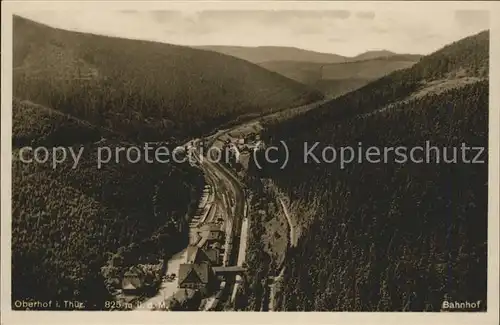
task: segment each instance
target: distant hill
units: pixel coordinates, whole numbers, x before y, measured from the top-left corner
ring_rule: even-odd
[[[312,63],[319,63],[324,64],[359,61],[380,58],[386,58],[396,56],[405,56],[410,60],[418,60],[422,55],[404,54],[400,54],[385,50],[369,51],[362,53],[352,57],[340,55],[332,53],[324,53],[292,47],[280,46],[259,46],[255,47],[239,46],[211,45],[193,46],[193,48],[213,51],[240,58],[250,62],[262,65],[272,62],[285,62]]]
[[[353,57],[342,56],[336,54],[322,53],[291,47],[265,46],[254,47],[232,46],[200,46],[194,48],[208,50],[229,55],[243,59],[302,83],[308,85],[330,97],[335,97],[356,89],[372,81],[398,69],[407,68],[419,60],[423,56],[410,54],[399,54],[385,50],[365,52]]]
[[[270,178],[290,200],[290,213],[300,227],[299,244],[287,255],[283,289],[278,310],[293,311],[440,311],[444,299],[451,301],[486,300],[488,194],[488,165],[484,163],[453,162],[453,155],[447,154],[450,163],[436,162],[436,155],[432,154],[421,163],[401,160],[385,148],[402,147],[408,159],[410,150],[416,146],[425,146],[426,140],[442,151],[465,145],[487,148],[481,158],[487,159],[489,90],[489,32],[485,31],[453,43],[425,57],[409,68],[396,71],[345,95],[327,102],[324,106],[283,122],[268,125],[262,137],[267,145],[277,145],[282,140],[287,144],[287,152],[281,157],[289,162],[283,170],[280,161],[251,171],[255,177]],[[331,159],[333,155],[329,149],[326,158],[321,158],[322,149],[336,148],[337,159],[332,162],[304,162],[304,143],[320,143],[313,152],[321,159]],[[355,159],[341,167],[339,151],[342,147],[353,147]],[[367,161],[368,148],[378,148],[382,161]]]
[[[345,57],[337,54],[324,53],[306,50],[293,47],[267,46],[250,47],[236,46],[215,46],[197,46],[193,48],[208,50],[240,58],[250,62],[259,64],[264,62],[282,60],[287,61],[311,62],[316,63],[336,63],[345,61]]]
[[[376,50],[372,51],[368,51],[360,54],[356,56],[350,58],[349,61],[356,61],[373,59],[378,58],[388,57],[393,56],[398,54],[396,53],[385,50]]]
[[[130,137],[152,140],[164,140],[170,138],[183,138],[209,132],[221,125],[246,115],[255,115],[302,104],[321,98],[321,94],[301,84],[240,59],[213,52],[154,42],[124,39],[67,31],[50,27],[16,16],[14,20],[13,38],[14,94],[17,98],[44,105],[83,120],[121,132]]]
[[[417,55],[394,55],[390,56],[331,64],[327,64],[306,62],[280,61],[270,61],[259,64],[265,68],[283,75],[294,80],[301,82],[322,91],[327,96],[335,97],[356,89],[361,87],[396,70],[409,67],[416,63],[421,57]]]

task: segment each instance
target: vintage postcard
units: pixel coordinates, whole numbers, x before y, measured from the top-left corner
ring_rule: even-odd
[[[187,1],[165,2],[8,1],[2,3],[2,324],[155,324],[159,323],[334,324],[398,323],[411,324],[498,324],[499,271],[498,273],[500,48],[499,4],[495,2],[443,2]]]

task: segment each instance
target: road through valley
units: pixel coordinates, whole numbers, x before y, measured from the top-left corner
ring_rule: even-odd
[[[210,217],[200,218],[199,225],[213,221],[212,218],[216,215],[223,218],[225,222],[226,238],[224,262],[224,266],[242,265],[244,263],[247,244],[246,241],[250,220],[246,219],[245,210],[247,205],[244,186],[234,173],[221,163],[202,155],[199,149],[200,138],[187,142],[192,145],[194,163],[203,171],[206,183],[210,185],[213,196],[209,209],[216,209],[216,213],[208,213]],[[320,106],[324,101],[314,103],[293,108],[249,121],[226,130],[219,131],[212,136],[206,138],[209,147],[213,146],[216,141],[230,132],[243,129],[253,126],[268,118],[275,118],[281,114],[287,114],[287,118]],[[159,292],[153,297],[140,304],[136,310],[153,309],[156,305],[172,296],[178,291],[177,279],[171,283],[166,280],[161,284]],[[185,259],[185,249],[169,259],[166,273],[177,273],[179,266]],[[221,298],[223,300],[234,298],[237,288],[236,277],[226,279],[225,293]],[[288,211],[283,207],[290,225],[292,224],[288,218]],[[295,238],[291,237],[291,245],[295,245]],[[242,244],[239,239],[244,240]]]

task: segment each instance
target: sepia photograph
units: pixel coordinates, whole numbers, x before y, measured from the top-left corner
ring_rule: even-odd
[[[239,8],[235,1],[162,3],[116,2],[62,5],[8,1],[2,21],[2,310],[37,318],[40,312],[98,311],[140,322],[145,312],[222,312],[209,315],[231,315],[237,324],[247,312],[284,312],[311,312],[308,317],[324,312],[412,312],[451,315],[464,321],[474,314],[485,319],[477,324],[498,323],[498,125],[498,105],[493,106],[493,66],[493,41],[500,38],[492,26],[497,14],[484,3],[461,8],[452,2],[438,6],[431,2],[391,6],[367,2],[307,3],[249,2]]]

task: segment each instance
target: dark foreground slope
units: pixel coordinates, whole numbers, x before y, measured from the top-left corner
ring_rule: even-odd
[[[224,123],[246,115],[253,115],[298,105],[320,98],[319,94],[296,82],[242,60],[209,51],[196,50],[191,48],[145,41],[123,39],[66,31],[49,27],[18,17],[14,17],[13,47],[14,51],[14,96],[45,105],[84,120],[113,129],[128,136],[154,140],[166,140],[171,137],[182,138],[208,132]]]
[[[278,308],[282,310],[350,310],[383,311],[387,310],[440,311],[443,301],[481,301],[481,310],[486,309],[486,288],[488,167],[486,163],[463,163],[459,152],[455,163],[436,163],[436,153],[430,155],[429,163],[403,162],[390,152],[387,162],[369,163],[363,155],[363,163],[353,162],[340,168],[339,153],[341,147],[350,146],[357,151],[361,143],[363,154],[371,145],[379,148],[403,146],[409,150],[415,146],[425,146],[426,141],[439,148],[449,147],[447,158],[453,160],[451,148],[465,145],[488,148],[488,64],[489,32],[483,32],[450,45],[423,59],[411,68],[393,73],[362,88],[330,102],[323,107],[278,125],[269,126],[264,137],[268,144],[279,144],[280,139],[285,141],[290,151],[289,163],[284,170],[279,169],[280,163],[266,166],[258,175],[272,178],[290,198],[293,215],[302,227],[298,246],[290,251],[283,282],[283,292]],[[320,160],[323,147],[332,146],[337,149],[337,159],[332,163],[310,161],[304,164],[304,142],[312,143],[320,142],[314,153]],[[476,152],[466,155],[467,160],[474,158]],[[487,160],[487,149],[479,159]],[[313,214],[311,220],[300,217]]]
[[[410,67],[420,60],[420,56],[414,55],[398,55],[394,54],[386,57],[378,57],[332,64],[324,63],[304,62],[282,61],[271,61],[260,64],[264,68],[281,74],[289,78],[303,83],[321,91],[327,96],[336,97],[362,87],[372,81],[380,78],[394,71]]]
[[[187,165],[165,164],[129,163],[123,160],[103,165],[101,169],[97,168],[97,149],[105,147],[113,148],[131,146],[111,131],[105,130],[47,108],[27,102],[13,100],[12,230],[12,302],[53,302],[49,309],[79,309],[63,305],[65,300],[82,302],[85,309],[105,309],[105,302],[113,300],[112,293],[119,287],[122,276],[129,267],[140,264],[161,265],[161,261],[186,246],[187,216],[189,209],[195,207],[201,191],[203,179],[201,174]],[[49,163],[24,163],[19,160],[19,149],[27,145],[34,148],[43,146],[52,151],[53,147],[64,146],[77,152],[83,147],[82,156],[77,166],[73,169],[73,161],[68,159],[54,170]],[[156,270],[149,275],[153,284],[160,273]],[[23,158],[30,159],[28,151]],[[13,305],[19,309],[26,309],[21,306]],[[100,140],[104,135],[108,140]]]

